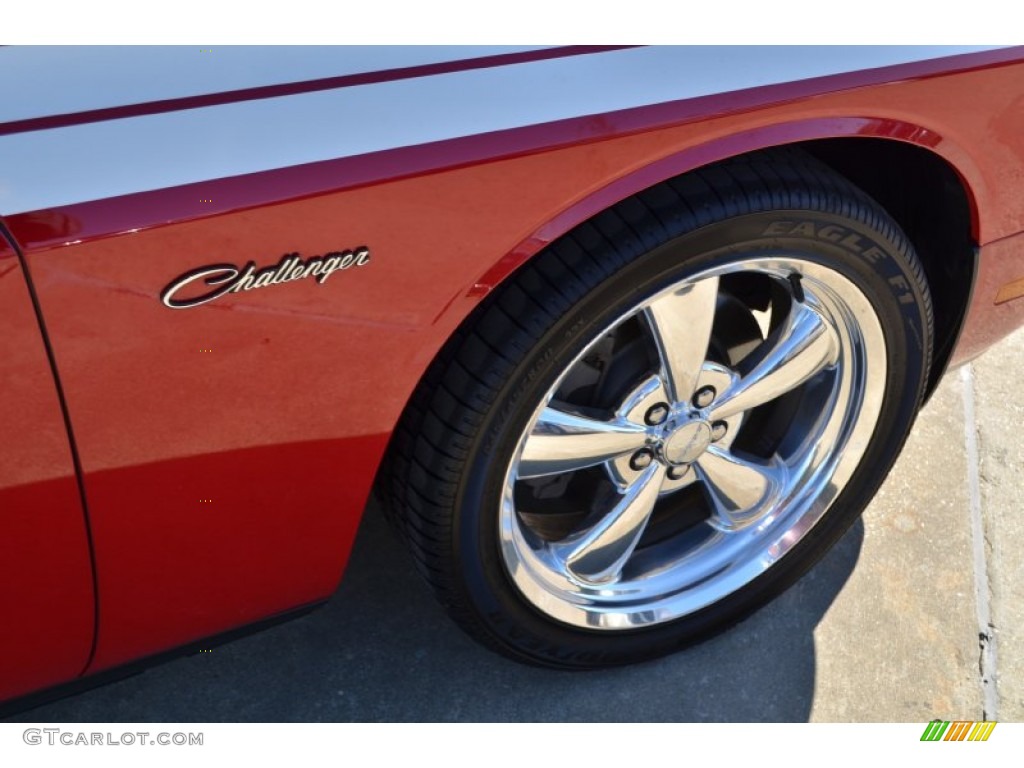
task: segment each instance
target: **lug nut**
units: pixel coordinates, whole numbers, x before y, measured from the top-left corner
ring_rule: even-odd
[[[701,388],[694,394],[693,401],[694,405],[699,408],[704,408],[710,405],[714,400],[716,396],[716,391],[713,387],[707,386]]]
[[[676,480],[683,478],[689,470],[689,465],[684,466],[671,466],[668,470],[667,474],[669,479]]]
[[[711,426],[711,435],[712,441],[716,442],[722,439],[726,434],[728,430],[728,426],[726,422],[722,421],[716,421]]]
[[[670,409],[668,405],[664,403],[658,403],[648,409],[645,415],[645,423],[650,426],[655,426],[664,422],[669,415]]]
[[[653,455],[649,449],[640,449],[630,458],[630,467],[634,470],[642,470],[648,467],[652,463]]]

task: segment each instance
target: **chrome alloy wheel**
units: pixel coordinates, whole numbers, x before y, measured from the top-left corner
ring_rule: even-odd
[[[566,624],[600,630],[617,630],[654,625],[694,613],[749,584],[791,550],[823,516],[860,463],[878,420],[887,375],[885,340],[875,311],[864,293],[842,273],[815,261],[775,256],[745,260],[701,272],[668,287],[632,308],[594,338],[570,363],[546,393],[523,432],[506,473],[500,511],[500,546],[505,568],[519,591],[535,609]]]

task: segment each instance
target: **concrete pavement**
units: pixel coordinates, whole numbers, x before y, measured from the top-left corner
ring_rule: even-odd
[[[360,721],[369,720],[908,721],[925,722],[934,718],[1007,721],[1024,719],[1024,520],[1021,515],[1024,473],[1024,334],[1021,330],[969,366],[948,375],[920,417],[906,449],[876,500],[836,549],[793,589],[727,634],[684,653],[643,665],[600,673],[559,673],[520,666],[483,650],[462,635],[437,607],[374,508],[368,511],[345,582],[328,606],[309,616],[201,654],[161,665],[141,675],[21,714],[18,721]]]

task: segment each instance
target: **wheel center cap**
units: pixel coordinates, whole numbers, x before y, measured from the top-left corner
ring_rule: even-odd
[[[712,441],[712,431],[710,425],[705,421],[690,421],[676,428],[662,444],[662,452],[665,459],[670,463],[675,465],[692,463],[705,451]]]

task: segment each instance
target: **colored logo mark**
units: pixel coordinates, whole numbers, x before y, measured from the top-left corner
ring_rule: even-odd
[[[920,741],[987,741],[997,723],[990,721],[977,722],[973,721],[949,721],[933,720],[927,724]]]

